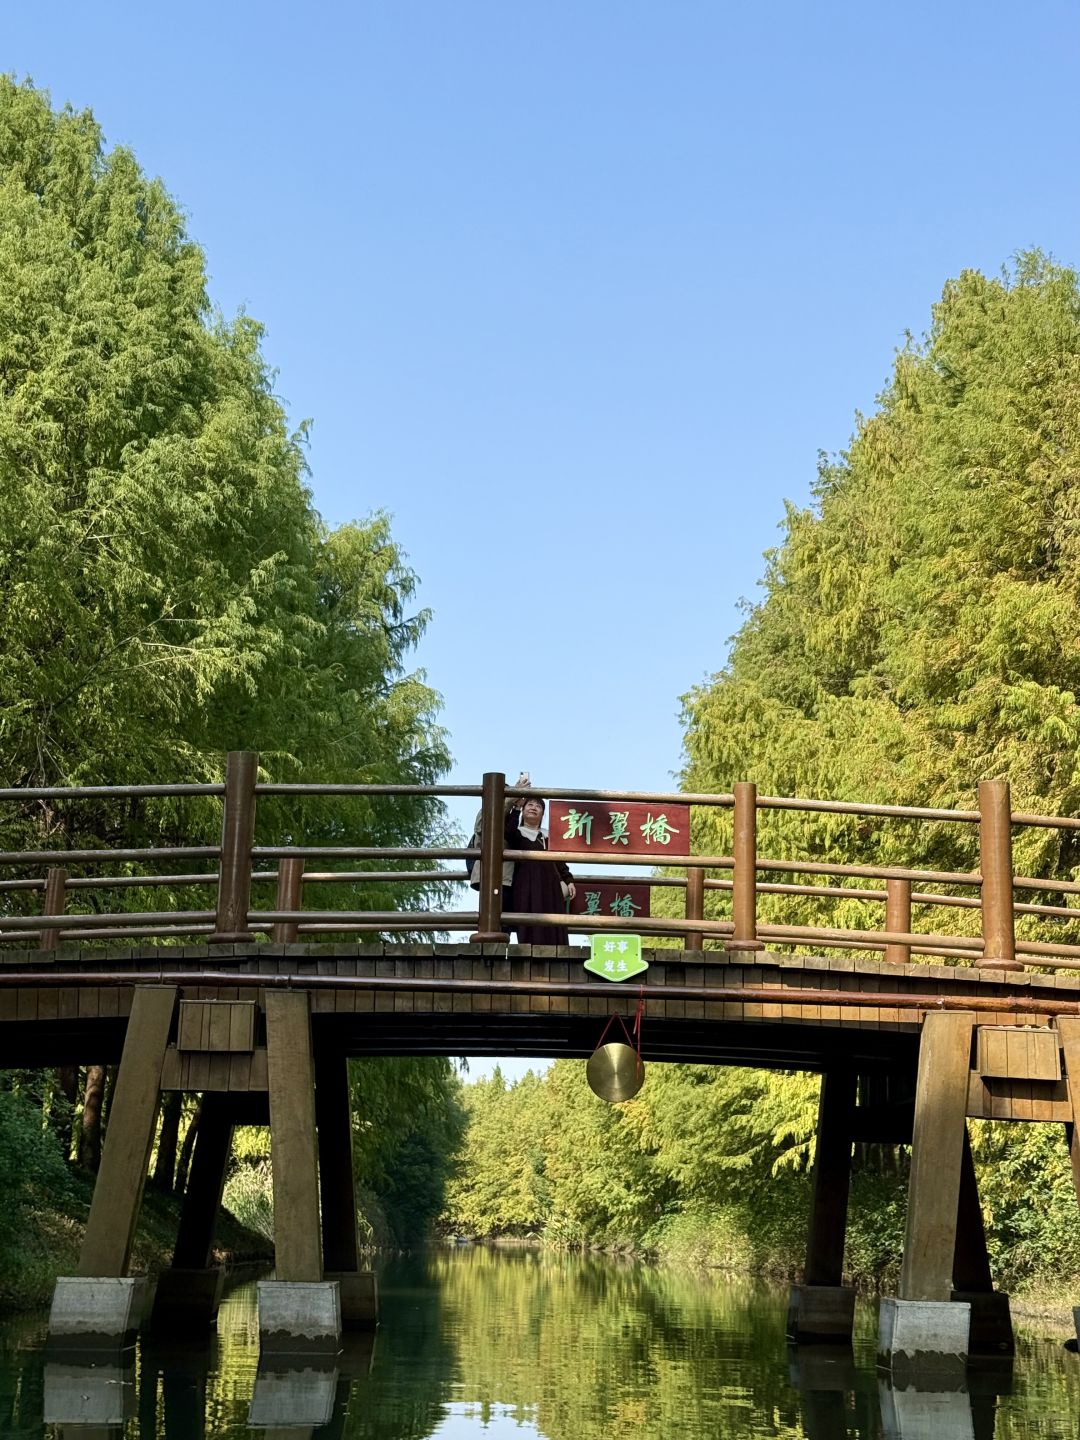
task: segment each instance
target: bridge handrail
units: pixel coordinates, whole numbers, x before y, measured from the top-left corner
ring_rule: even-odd
[[[122,784],[0,788],[0,801],[111,799],[188,797],[224,797],[227,786],[222,782]],[[388,796],[450,798],[481,798],[481,785],[255,781],[255,795],[309,797]],[[756,799],[757,808],[884,818],[934,820],[979,824],[980,811],[832,800],[812,797],[759,795]],[[686,805],[732,809],[735,799],[733,792],[637,791],[555,786],[533,786],[533,793],[557,795],[561,800]],[[1080,830],[1080,818],[1013,812],[1014,825]],[[506,796],[523,796],[528,791],[506,785]]]
[[[304,884],[462,882],[478,857],[489,874],[501,874],[502,861],[582,862],[580,853],[553,849],[540,854],[503,847],[502,820],[506,798],[528,794],[491,771],[480,786],[259,781],[253,752],[230,753],[225,783],[3,788],[0,801],[77,800],[204,796],[224,799],[221,845],[0,851],[0,867],[48,867],[44,876],[0,880],[0,892],[44,892],[43,915],[5,915],[0,940],[35,937],[51,950],[62,936],[99,939],[119,935],[207,935],[210,941],[249,940],[268,929],[275,940],[307,933],[408,929],[423,932],[478,924],[474,939],[501,940],[515,917],[501,914],[500,886],[481,889],[479,916],[459,910],[305,911],[300,902]],[[687,893],[684,919],[574,916],[575,931],[618,929],[681,937],[687,949],[699,949],[707,937],[734,951],[760,949],[765,938],[779,944],[881,949],[891,961],[926,953],[973,960],[978,964],[1023,968],[1017,957],[1076,965],[1080,947],[1014,937],[1015,914],[1062,920],[1080,918],[1080,907],[1019,902],[1016,892],[1080,894],[1080,882],[1012,874],[1011,828],[1019,825],[1080,830],[1080,818],[1013,812],[1005,782],[982,782],[976,810],[878,804],[797,796],[760,796],[749,782],[722,793],[631,791],[536,786],[533,791],[567,800],[734,809],[733,855],[665,854],[654,859],[686,870],[683,876],[614,877],[651,885],[680,887]],[[422,797],[482,799],[484,823],[480,846],[254,845],[255,802],[261,797]],[[911,867],[775,858],[758,853],[755,820],[760,811],[778,811],[980,825],[979,872],[930,871]],[[875,931],[816,925],[758,924],[757,893],[886,903],[886,924]],[[64,914],[66,893],[141,888],[215,887],[215,909]],[[911,913],[914,905],[981,909],[982,936],[929,934],[912,930]],[[67,876],[67,865],[213,860],[217,869],[203,874]],[[307,870],[306,864],[353,862],[460,862],[467,868]],[[717,890],[732,894],[732,920],[705,920],[704,891]],[[785,883],[763,877],[785,875],[885,882],[885,890],[850,884]],[[278,886],[274,909],[251,909],[250,887],[273,882]],[[590,854],[585,863],[604,872],[627,863],[625,856]],[[942,894],[913,885],[976,889],[977,895]],[[731,879],[705,874],[730,870]],[[565,914],[548,923],[567,924]]]
[[[0,801],[24,802],[30,800],[57,799],[114,799],[189,796],[224,797],[225,785],[220,782],[203,783],[150,784],[132,785],[22,787],[0,787]]]

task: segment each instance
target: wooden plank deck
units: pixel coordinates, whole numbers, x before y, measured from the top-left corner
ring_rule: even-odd
[[[120,1044],[133,990],[111,978],[122,973],[154,984],[178,975],[183,1001],[263,1002],[266,991],[252,983],[258,975],[290,980],[290,989],[311,987],[312,1023],[356,1056],[390,1053],[589,1055],[608,1016],[633,1017],[640,994],[634,980],[620,986],[591,976],[582,967],[586,949],[456,944],[297,944],[83,948],[62,945],[52,952],[6,952],[0,970],[20,978],[17,988],[0,988],[0,1065],[84,1061],[96,1044],[106,1056]],[[645,1059],[681,1059],[820,1070],[841,1056],[872,1070],[913,1064],[922,1018],[940,996],[959,1003],[999,1001],[1004,1009],[979,1017],[988,1026],[1048,1026],[1037,1002],[1080,1001],[1080,975],[1013,973],[931,963],[898,965],[868,958],[660,949],[645,952],[651,967],[641,978],[650,988],[642,1034]],[[172,1083],[195,1089],[229,1074],[236,1089],[261,1080],[258,1063],[217,1050],[207,1029],[207,1058],[184,1054],[166,1066]],[[1062,1097],[1047,1079],[1027,1101],[1033,1118],[1058,1118]],[[426,991],[424,980],[501,983],[509,989],[493,993]],[[1003,1081],[988,1076],[977,1096],[983,1114],[1000,1114]],[[90,983],[70,988],[33,984],[31,976],[78,974]],[[840,994],[853,1005],[785,999],[807,989]],[[926,1009],[881,1005],[884,995],[928,997]],[[530,993],[515,986],[587,985],[573,995]],[[332,986],[335,975],[347,982],[370,975],[385,983],[377,990]],[[710,992],[704,999],[654,993],[690,985]],[[724,995],[748,987],[769,992],[760,999]],[[1036,1007],[1013,1011],[1008,1001],[1021,996]],[[1005,1109],[1024,1109],[1014,1086]],[[1022,1037],[1016,1054],[1029,1053]]]

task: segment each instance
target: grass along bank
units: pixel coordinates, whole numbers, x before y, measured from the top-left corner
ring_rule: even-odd
[[[0,1313],[30,1309],[48,1304],[57,1276],[75,1273],[92,1195],[93,1175],[72,1169],[60,1194],[41,1191],[25,1198],[19,1206],[19,1227],[7,1230],[0,1251]],[[148,1186],[145,1192],[131,1258],[131,1272],[153,1274],[170,1264],[183,1197],[163,1194]],[[214,1263],[237,1263],[245,1261],[273,1261],[273,1248],[264,1237],[245,1227],[227,1211],[222,1209],[215,1232]]]

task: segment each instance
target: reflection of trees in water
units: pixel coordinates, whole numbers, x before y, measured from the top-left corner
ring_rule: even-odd
[[[380,1319],[371,1374],[353,1381],[351,1406],[341,1434],[353,1440],[421,1440],[432,1433],[444,1417],[446,1404],[455,1397],[451,1387],[457,1378],[455,1337],[444,1313],[445,1293],[432,1257],[412,1255],[390,1262],[380,1274]]]
[[[1062,1343],[1043,1336],[1035,1336],[1020,1330],[1016,1335],[1016,1356],[1010,1400],[998,1402],[994,1440],[1027,1440],[1037,1434],[1040,1440],[1076,1440],[1078,1417],[1080,1413],[1080,1359],[1064,1350]],[[1031,1429],[1031,1421],[1037,1417],[1040,1423],[1038,1431]]]
[[[0,1339],[0,1435],[16,1440],[40,1440],[43,1396],[43,1357],[40,1348],[45,1340],[45,1323],[42,1317],[15,1316],[5,1321]]]
[[[655,1437],[761,1434],[801,1436],[799,1396],[785,1384],[782,1296],[766,1295],[744,1283],[614,1262],[606,1258],[536,1251],[491,1253],[477,1248],[467,1253],[437,1257],[432,1264],[443,1290],[443,1309],[457,1345],[464,1395],[480,1395],[534,1415],[542,1432],[553,1440],[580,1440],[628,1432]]]

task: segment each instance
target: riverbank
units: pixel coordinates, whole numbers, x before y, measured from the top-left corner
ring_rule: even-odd
[[[40,1193],[25,1211],[15,1242],[6,1247],[0,1272],[0,1313],[11,1313],[48,1304],[57,1275],[75,1273],[93,1189],[93,1177],[84,1171],[71,1168],[67,1194],[55,1198]],[[133,1246],[131,1268],[134,1273],[154,1273],[169,1264],[176,1237],[182,1197],[164,1194],[147,1185]],[[272,1247],[262,1236],[246,1228],[223,1209],[216,1228],[214,1258],[219,1263],[272,1260]]]

